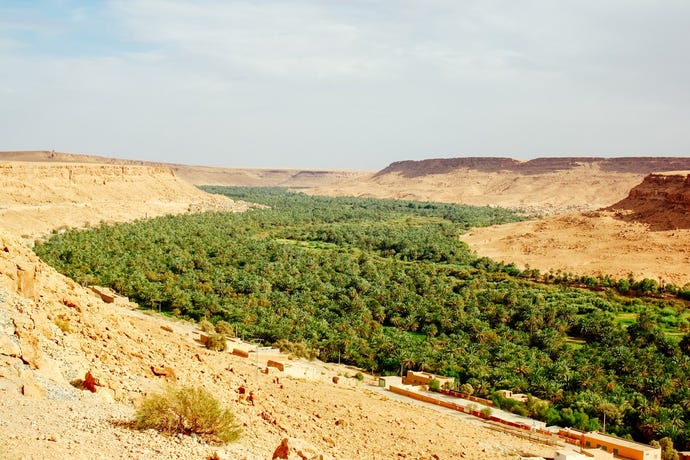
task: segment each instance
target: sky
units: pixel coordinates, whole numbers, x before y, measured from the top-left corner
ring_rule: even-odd
[[[127,0],[105,1],[49,0],[0,0],[0,150],[47,150],[199,165],[242,167],[380,169],[395,161],[472,156],[497,156],[525,159],[548,156],[690,156],[690,0]]]

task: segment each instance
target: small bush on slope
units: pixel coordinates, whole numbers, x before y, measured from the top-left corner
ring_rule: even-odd
[[[156,394],[145,397],[136,412],[134,424],[135,428],[143,430],[152,428],[167,434],[197,434],[208,442],[219,443],[226,443],[238,440],[241,430],[235,422],[233,413],[227,409],[223,409],[217,399],[201,387],[185,387],[177,388],[170,385],[163,394]]]
[[[215,328],[216,332],[220,334],[222,334],[227,337],[233,337],[235,336],[233,328],[231,324],[226,321],[222,320],[221,320],[216,323]]]
[[[224,351],[227,349],[227,345],[226,336],[222,334],[214,333],[208,336],[205,343],[206,348],[215,351]]]
[[[201,320],[198,324],[199,329],[203,332],[208,333],[215,333],[216,331],[215,327],[210,321],[206,320]]]

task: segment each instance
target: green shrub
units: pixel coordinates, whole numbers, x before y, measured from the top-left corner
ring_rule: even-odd
[[[178,388],[170,386],[163,394],[150,395],[143,399],[135,414],[134,427],[141,430],[154,429],[167,434],[194,434],[198,435],[208,442],[219,443],[226,443],[238,439],[241,432],[239,426],[235,423],[234,416],[230,410],[221,408],[220,403],[208,392],[202,388],[186,387]]]
[[[434,378],[430,380],[428,386],[430,391],[439,392],[440,390],[440,382],[439,380]]]
[[[225,335],[216,333],[208,334],[205,344],[206,348],[215,351],[225,351],[227,348],[227,343]]]
[[[215,327],[214,326],[210,321],[206,320],[201,320],[198,324],[199,329],[203,332],[208,334],[211,333],[215,333],[216,331]]]
[[[661,447],[662,453],[662,460],[678,460],[679,456],[678,451],[674,447],[672,439],[668,437],[665,437],[659,440],[652,440],[650,443],[651,446],[657,448]]]
[[[361,373],[363,372],[358,372],[355,374],[355,378],[360,381],[363,381],[364,377],[365,376]]]
[[[312,360],[318,355],[318,351],[309,347],[302,342],[291,342],[282,338],[273,345],[281,350],[281,352],[286,353],[295,357],[302,357],[307,359]]]
[[[227,337],[235,337],[234,330],[231,324],[226,321],[222,320],[221,320],[216,323],[215,327],[215,331],[220,334],[222,334]]]
[[[472,395],[474,393],[474,389],[472,385],[468,383],[465,383],[461,385],[459,389],[460,392],[468,395]]]

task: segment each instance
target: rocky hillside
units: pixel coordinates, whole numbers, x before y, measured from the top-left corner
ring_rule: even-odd
[[[101,221],[124,221],[172,213],[189,212],[211,209],[244,210],[248,205],[203,192],[175,175],[169,168],[127,165],[15,162],[0,162],[0,229],[20,235],[35,236],[47,233],[60,226],[77,227],[97,224]]]
[[[608,210],[619,211],[620,218],[625,220],[645,223],[653,230],[690,229],[690,174],[674,173],[666,174],[652,174],[647,176],[642,183],[632,189],[626,198],[609,207]]]
[[[210,167],[120,159],[96,156],[48,151],[28,151],[14,152],[0,152],[0,161],[22,161],[53,163],[81,163],[157,167],[173,171],[177,177],[195,185],[259,186],[270,187],[276,186],[285,187],[310,187],[334,184],[343,180],[355,178],[371,174],[365,171],[257,168]]]
[[[652,172],[690,169],[690,158],[546,158],[540,158],[528,161],[520,161],[508,158],[469,158],[460,158],[396,162],[375,174],[342,182],[336,185],[316,187],[310,192],[317,194],[367,196],[389,198],[450,202],[479,205],[494,205],[521,208],[535,213],[550,214],[596,209],[610,205],[626,197],[630,189],[641,181],[644,176]]]

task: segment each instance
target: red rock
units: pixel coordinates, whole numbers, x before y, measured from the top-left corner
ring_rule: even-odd
[[[288,460],[289,452],[288,439],[284,437],[280,444],[275,450],[271,460],[282,459]]]
[[[87,389],[93,393],[97,392],[96,391],[96,386],[101,384],[100,383],[96,378],[93,377],[93,376],[90,371],[85,374],[85,376],[83,384],[84,388]]]

